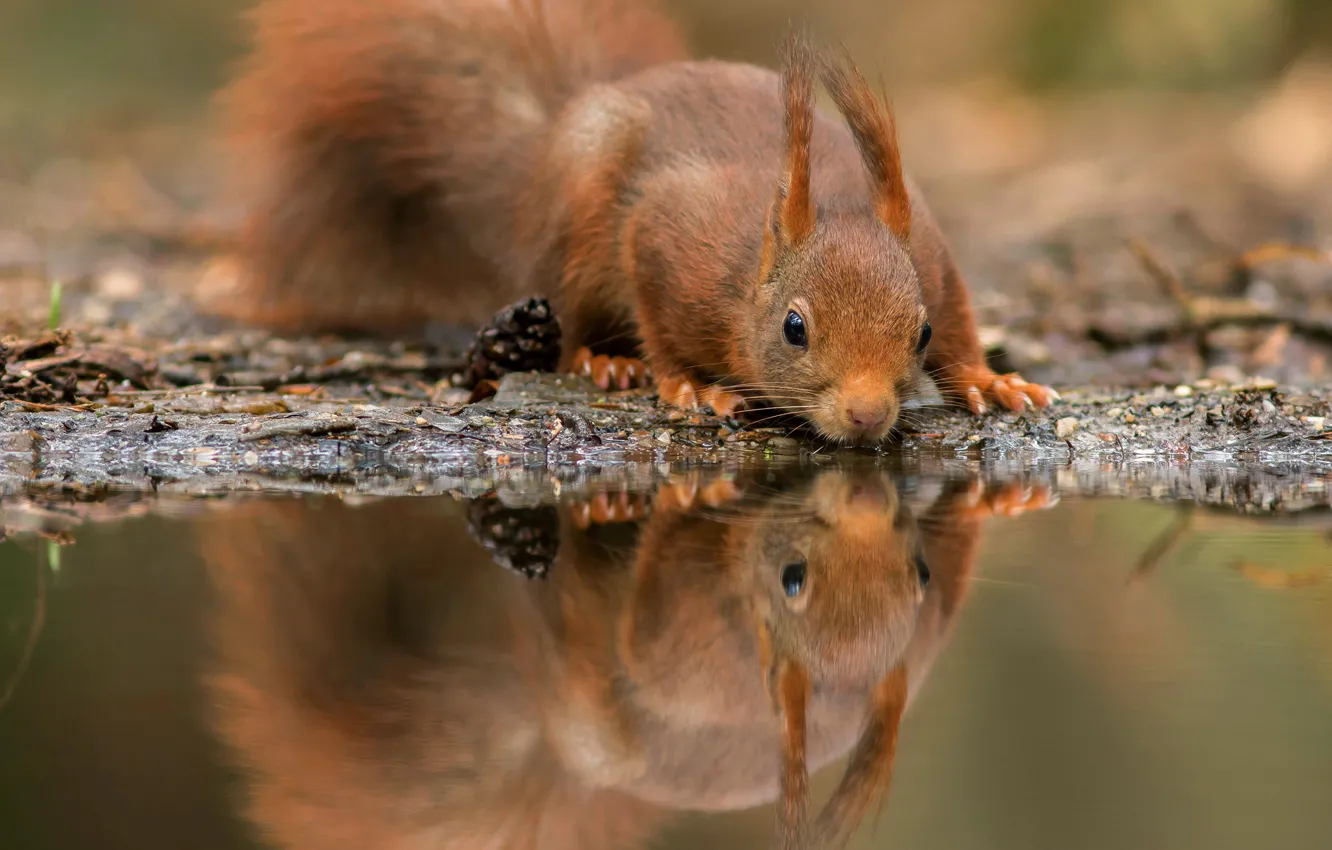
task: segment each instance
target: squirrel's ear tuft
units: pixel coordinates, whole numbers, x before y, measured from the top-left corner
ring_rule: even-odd
[[[848,124],[869,174],[871,193],[876,214],[895,235],[905,242],[909,240],[911,225],[910,201],[902,170],[894,116],[889,105],[874,93],[843,46],[821,64],[821,77],[838,109]]]
[[[862,821],[872,806],[884,803],[891,785],[899,728],[908,697],[908,680],[906,666],[899,664],[875,686],[870,699],[865,726],[848,762],[843,778],[824,807],[812,829],[812,838],[821,845],[843,843]]]
[[[819,60],[807,31],[802,28],[792,28],[784,44],[781,77],[781,93],[784,110],[785,144],[785,162],[775,197],[767,218],[759,280],[764,282],[770,274],[781,251],[799,246],[815,229],[816,217],[811,192],[810,157],[815,111],[813,88]]]
[[[815,110],[813,89],[818,60],[809,36],[804,29],[793,29],[785,42],[782,76],[782,91],[786,137],[786,163],[778,196],[780,207],[778,221],[780,234],[787,245],[797,245],[811,234],[815,225],[815,213],[811,195],[810,156]]]
[[[806,710],[811,688],[808,672],[796,660],[784,659],[779,661],[776,673],[776,692],[783,731],[782,740],[782,773],[780,779],[780,798],[778,802],[778,834],[782,850],[794,850],[805,845],[808,835],[808,814],[810,803],[809,777],[806,756],[807,721]]]

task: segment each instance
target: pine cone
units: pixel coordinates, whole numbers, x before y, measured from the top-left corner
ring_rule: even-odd
[[[479,331],[467,353],[465,375],[466,386],[473,387],[483,381],[497,381],[507,373],[529,371],[552,372],[557,368],[561,352],[561,330],[550,304],[543,298],[530,298],[506,307]]]
[[[472,537],[486,549],[497,563],[528,578],[544,578],[555,559],[559,542],[559,519],[555,508],[548,506],[533,508],[510,508],[493,496],[472,500],[468,506],[469,531]]]

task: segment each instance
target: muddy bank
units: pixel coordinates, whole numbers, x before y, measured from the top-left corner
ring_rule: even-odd
[[[0,404],[0,490],[8,499],[77,497],[110,490],[204,495],[256,490],[377,495],[499,492],[518,502],[546,499],[557,491],[643,490],[669,475],[691,469],[719,473],[761,465],[881,463],[905,476],[970,475],[1023,478],[1051,485],[1059,494],[1185,499],[1256,513],[1327,505],[1326,479],[1332,468],[1332,393],[1299,391],[1260,383],[1244,387],[1181,386],[1142,393],[1071,391],[1047,411],[979,418],[930,405],[912,411],[913,427],[883,450],[835,449],[805,435],[659,408],[645,392],[603,393],[580,378],[517,372],[504,378],[495,397],[467,405],[351,402],[269,392],[237,394],[216,389],[159,398],[147,409],[110,408],[28,411],[18,402]]]

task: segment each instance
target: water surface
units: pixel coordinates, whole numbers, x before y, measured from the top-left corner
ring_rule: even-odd
[[[1332,833],[1332,601],[1323,521],[1261,521],[1216,511],[1134,501],[1055,498],[1041,487],[832,469],[742,476],[595,500],[515,505],[500,497],[351,500],[323,497],[164,501],[140,517],[77,527],[70,546],[15,532],[0,548],[0,682],[13,691],[0,713],[0,832],[5,847],[41,850],[85,848],[624,848],[763,847],[773,838],[791,707],[782,684],[808,679],[805,736],[814,814],[836,793],[857,745],[866,753],[843,803],[854,847],[969,848],[1320,848]]]

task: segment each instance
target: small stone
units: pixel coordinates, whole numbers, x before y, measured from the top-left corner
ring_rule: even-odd
[[[246,451],[242,458],[244,464],[248,466],[252,466],[258,463],[259,459],[259,455],[253,451]]]
[[[1079,420],[1073,417],[1066,417],[1058,420],[1055,425],[1056,436],[1060,439],[1068,439],[1077,430],[1080,425]]]
[[[672,435],[670,431],[664,430],[659,432],[655,435],[655,439],[662,444],[670,444]]]
[[[1262,399],[1262,407],[1265,412],[1269,414],[1275,414],[1277,409],[1270,399]]]
[[[1216,387],[1216,381],[1209,378],[1201,378],[1193,382],[1193,387],[1198,390],[1208,390]]]
[[[1136,422],[1136,417],[1133,413],[1129,413],[1124,415],[1124,421],[1129,424],[1132,424]]]
[[[1115,418],[1121,416],[1124,412],[1122,408],[1116,407],[1106,411],[1105,415],[1109,418]]]
[[[1251,383],[1251,388],[1258,390],[1266,390],[1275,389],[1278,385],[1276,381],[1272,379],[1263,377],[1255,377]]]
[[[429,424],[428,420],[423,417],[418,416],[415,420],[415,425],[422,427],[428,426]]]
[[[1152,406],[1150,410],[1151,415],[1155,417],[1161,417],[1166,415],[1166,410],[1158,406]]]
[[[1175,388],[1174,393],[1176,397],[1185,398],[1192,396],[1194,391],[1192,387],[1188,385],[1180,385]]]
[[[1309,416],[1305,418],[1306,423],[1315,431],[1321,431],[1325,428],[1326,418],[1321,416]]]

